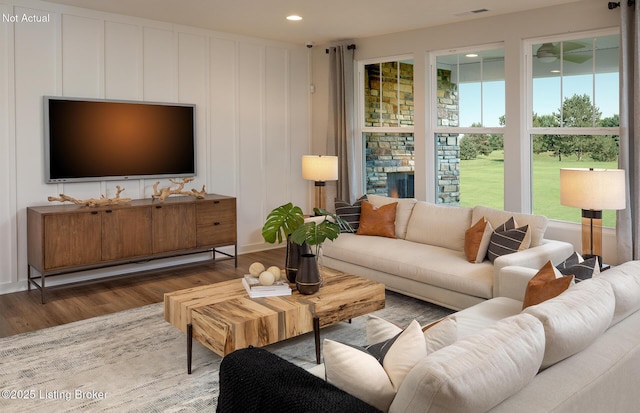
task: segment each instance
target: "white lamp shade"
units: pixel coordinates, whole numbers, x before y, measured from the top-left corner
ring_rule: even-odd
[[[560,168],[560,202],[562,205],[589,210],[616,210],[625,209],[626,205],[625,186],[625,171],[620,169],[571,168]]]
[[[303,179],[319,182],[330,181],[338,180],[338,156],[311,155],[302,155],[302,175]]]

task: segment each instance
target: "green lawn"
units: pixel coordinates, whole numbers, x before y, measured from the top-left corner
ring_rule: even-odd
[[[617,168],[617,161],[609,162],[594,162],[590,160],[579,161],[573,157],[565,158],[560,162],[555,158],[547,154],[538,154],[533,157],[533,207],[534,213],[544,215],[551,219],[575,222],[581,222],[581,209],[562,206],[559,202],[559,169],[572,167],[581,168],[589,167],[608,168]],[[460,167],[461,195],[461,206],[485,205],[503,210],[504,193],[503,188],[504,160],[502,151],[495,151],[487,157],[482,156],[474,160],[462,160]],[[615,227],[615,211],[603,211],[603,226]]]

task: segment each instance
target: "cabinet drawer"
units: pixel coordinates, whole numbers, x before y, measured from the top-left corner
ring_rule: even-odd
[[[224,245],[235,244],[237,238],[236,229],[236,208],[235,199],[224,199],[197,203],[197,219],[197,246],[202,247]]]

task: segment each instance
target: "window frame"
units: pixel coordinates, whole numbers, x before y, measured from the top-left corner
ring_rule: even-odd
[[[402,54],[376,58],[359,60],[355,66],[356,73],[354,89],[357,97],[354,101],[356,102],[355,113],[357,113],[356,117],[354,150],[356,154],[357,169],[360,173],[359,181],[361,186],[359,193],[367,194],[367,178],[365,154],[365,146],[364,137],[365,133],[401,133],[413,135],[415,140],[415,123],[411,126],[394,127],[382,126],[365,126],[365,89],[364,85],[365,75],[365,66],[373,64],[379,64],[389,62],[399,62],[409,60],[414,61],[414,97],[415,95],[415,80],[416,76],[415,67],[415,58],[414,54]]]
[[[612,135],[620,136],[620,127],[533,127],[533,116],[534,110],[533,99],[534,95],[533,90],[533,45],[550,42],[566,42],[588,38],[595,38],[619,34],[619,28],[609,28],[605,29],[591,30],[559,35],[530,38],[523,41],[523,56],[525,64],[525,90],[522,105],[523,110],[522,115],[524,120],[522,128],[522,137],[526,137],[529,150],[529,200],[529,211],[535,214],[534,203],[534,168],[533,135],[563,135],[578,136],[589,135],[593,136]],[[566,224],[579,225],[574,222],[549,217],[550,221]],[[562,107],[564,99],[561,94],[560,107]],[[593,100],[595,105],[595,94]]]
[[[505,67],[505,94],[504,98],[506,103],[508,86],[506,76],[506,59],[507,61],[505,42],[497,42],[465,47],[432,51],[427,54],[428,70],[428,78],[427,82],[428,88],[426,110],[427,110],[425,136],[429,149],[429,155],[432,161],[432,167],[431,171],[427,173],[427,178],[430,182],[428,190],[429,198],[436,202],[438,198],[438,172],[439,164],[438,160],[437,137],[441,134],[455,134],[459,135],[468,134],[500,134],[505,138],[508,120],[505,116],[505,125],[488,127],[463,127],[439,126],[437,113],[438,83],[437,73],[438,75],[437,58],[441,56],[469,53],[475,53],[490,50],[501,49],[504,51]],[[506,189],[503,181],[503,194]]]

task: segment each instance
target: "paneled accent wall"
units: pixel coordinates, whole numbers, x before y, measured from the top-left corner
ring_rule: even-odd
[[[134,198],[150,198],[155,180],[113,181],[65,184],[44,184],[43,119],[43,95],[196,103],[197,176],[191,187],[206,186],[207,192],[237,197],[239,251],[244,252],[265,248],[260,232],[264,217],[272,208],[291,201],[309,210],[310,186],[300,176],[300,157],[309,151],[308,50],[303,46],[244,37],[31,0],[0,3],[0,12],[12,15],[47,15],[49,21],[41,23],[0,23],[0,194],[0,294],[26,288],[26,206],[47,204],[47,196],[63,193],[79,198],[114,196],[116,184],[126,189],[123,196]]]

